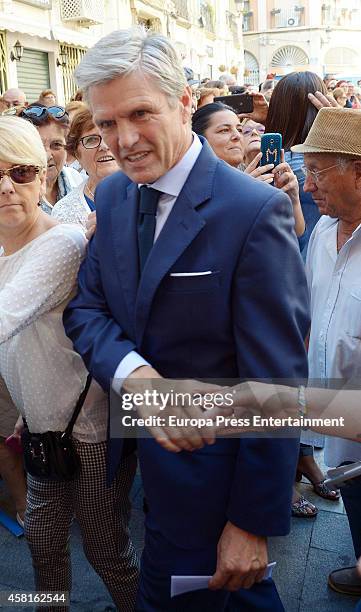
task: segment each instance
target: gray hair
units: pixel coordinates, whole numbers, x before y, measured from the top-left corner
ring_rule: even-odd
[[[158,83],[160,90],[169,97],[178,99],[182,96],[186,82],[185,75],[175,48],[167,38],[160,34],[148,31],[144,27],[139,26],[124,30],[115,31],[100,39],[86,54],[76,69],[74,74],[77,83],[87,97],[90,87],[108,82],[121,76],[126,76],[138,72],[149,77]]]
[[[339,166],[341,174],[345,173],[347,169],[349,163],[356,161],[357,161],[361,162],[361,157],[357,158],[351,156],[343,155],[337,155],[337,165]]]

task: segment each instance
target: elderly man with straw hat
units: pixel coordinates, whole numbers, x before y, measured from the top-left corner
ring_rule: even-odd
[[[304,144],[292,147],[292,151],[304,153],[306,179],[303,190],[310,192],[322,215],[311,236],[308,249],[306,268],[311,299],[311,329],[309,351],[309,377],[323,379],[327,387],[332,379],[361,379],[361,143],[361,111],[341,108],[321,108]],[[349,522],[356,557],[361,557],[361,483],[356,481],[352,485],[343,489],[342,494]],[[325,461],[332,466],[361,459],[361,444],[335,438],[327,440]],[[361,580],[355,566],[334,570],[329,577],[329,587],[338,592],[353,595],[361,595]]]

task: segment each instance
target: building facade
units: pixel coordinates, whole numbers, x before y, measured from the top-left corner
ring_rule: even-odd
[[[361,77],[361,48],[359,43],[361,30],[361,0],[284,0],[246,0],[242,3],[243,15],[243,28],[245,55],[245,80],[257,84],[265,79],[269,72],[280,76],[296,70],[311,70],[322,76],[327,73],[333,73],[338,76]]]
[[[104,35],[118,28],[126,28],[138,23],[167,35],[173,40],[185,66],[191,67],[199,78],[205,77],[218,78],[221,69],[231,71],[243,80],[244,60],[242,37],[242,14],[239,8],[240,0],[0,0],[0,94],[10,87],[19,87],[25,91],[30,102],[37,99],[40,91],[50,87],[56,92],[59,103],[67,102],[76,91],[72,73],[86,50]]]

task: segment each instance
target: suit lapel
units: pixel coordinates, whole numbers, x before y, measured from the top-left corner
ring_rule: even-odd
[[[219,162],[206,142],[201,138],[203,146],[202,150],[151,252],[139,283],[139,270],[137,237],[138,189],[136,184],[130,183],[125,189],[124,195],[119,195],[119,191],[114,190],[111,217],[111,227],[116,263],[124,298],[126,302],[130,320],[134,328],[133,339],[140,348],[155,293],[161,281],[205,225],[205,221],[196,209],[201,204],[211,197],[216,166]]]
[[[140,347],[148,319],[153,298],[158,287],[164,277],[196,237],[205,225],[205,221],[196,209],[201,204],[211,197],[215,170],[218,160],[205,142],[202,151],[171,211],[169,216],[151,252],[142,274],[137,295],[136,308],[136,344]]]
[[[116,261],[122,289],[125,300],[127,305],[130,318],[134,326],[134,310],[138,288],[139,270],[138,256],[137,233],[137,215],[138,189],[136,184],[130,183],[126,189],[126,197],[120,201],[119,194],[114,193],[114,202],[111,214],[111,220],[112,236]]]

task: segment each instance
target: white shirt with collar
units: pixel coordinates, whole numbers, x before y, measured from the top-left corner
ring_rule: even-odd
[[[193,141],[190,147],[178,163],[162,176],[149,186],[161,192],[157,207],[154,242],[156,241],[167,220],[170,213],[202,149],[202,144],[197,135],[193,132]],[[140,356],[136,351],[130,351],[119,364],[115,372],[112,384],[112,388],[119,394],[123,383],[123,382],[134,370],[142,366],[151,365],[147,361]]]
[[[352,388],[352,379],[361,379],[361,225],[356,228],[349,239],[337,253],[337,236],[338,220],[323,215],[314,229],[309,242],[306,265],[306,271],[311,300],[311,329],[309,347],[309,379],[324,379],[327,387],[327,380],[339,378],[349,381],[349,387]],[[356,461],[361,459],[361,444],[340,439],[328,437],[326,443],[325,462],[332,467],[344,461]]]

